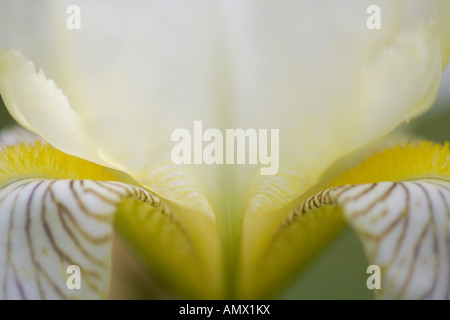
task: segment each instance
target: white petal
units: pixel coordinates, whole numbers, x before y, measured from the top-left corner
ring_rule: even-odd
[[[25,128],[38,133],[45,139],[52,139],[55,145],[67,145],[66,153],[77,154],[81,157],[96,157],[91,160],[101,165],[102,161],[96,154],[97,147],[89,138],[80,118],[72,108],[64,93],[58,88],[52,80],[47,79],[43,71],[37,72],[32,62],[28,61],[21,53],[13,50],[8,51],[0,50],[0,89],[4,102],[12,116]],[[46,123],[50,118],[53,122],[50,126]],[[26,105],[31,108],[21,108]]]
[[[296,210],[291,219],[323,206],[341,206],[344,210],[345,217],[360,237],[370,265],[378,265],[381,270],[381,289],[375,291],[376,297],[382,299],[450,299],[450,226],[450,182],[445,180],[425,179],[416,181],[400,182],[384,182],[375,184],[353,185],[337,187],[326,190],[308,199]]]
[[[248,212],[270,212],[283,206],[315,183],[326,168],[337,159],[362,146],[383,136],[403,121],[430,108],[437,93],[443,64],[449,52],[446,44],[448,33],[448,7],[443,1],[362,1],[356,0],[319,2],[299,1],[225,1],[139,1],[132,7],[122,1],[78,1],[81,11],[81,30],[70,30],[65,27],[67,16],[65,10],[71,1],[53,2],[49,9],[41,7],[34,11],[37,1],[29,1],[25,11],[21,1],[5,2],[0,11],[12,27],[10,35],[1,35],[3,44],[22,50],[54,79],[67,96],[74,111],[70,112],[65,104],[38,105],[37,110],[47,114],[65,115],[69,129],[65,131],[54,117],[34,116],[27,110],[37,108],[30,98],[15,102],[17,120],[26,123],[60,150],[125,171],[151,188],[154,165],[157,161],[170,162],[170,133],[177,128],[192,130],[193,120],[202,120],[205,128],[280,128],[280,171],[277,176],[258,178],[258,172],[237,169],[212,173],[229,177],[233,185],[244,186],[252,180],[252,190],[239,193],[238,205],[247,207]],[[373,3],[382,8],[381,30],[368,30],[366,8]],[[206,194],[223,182],[198,175],[194,192]],[[29,88],[22,82],[13,82],[8,78],[13,91],[29,96]],[[30,23],[25,27],[15,26],[25,18]],[[222,193],[215,206],[231,195]],[[194,169],[188,168],[190,177],[195,176]],[[26,28],[36,28],[38,36]],[[60,139],[61,132],[66,132],[66,139]],[[36,44],[36,36],[43,42]],[[250,200],[244,203],[247,193]]]
[[[241,127],[280,128],[280,171],[277,176],[261,177],[255,181],[247,209],[256,214],[269,213],[282,207],[315,183],[320,174],[335,161],[362,146],[379,139],[403,121],[424,111],[431,107],[438,91],[441,74],[441,50],[437,28],[429,21],[436,18],[432,1],[332,1],[325,3],[310,2],[309,6],[299,0],[294,7],[284,7],[277,2],[254,10],[233,10],[235,24],[231,25],[233,44],[239,58],[236,78],[239,98],[235,110]],[[364,27],[368,15],[364,13],[369,4],[379,4],[382,11],[382,29],[375,32]],[[251,36],[241,30],[251,30]],[[268,21],[263,26],[259,21]]]
[[[105,297],[108,286],[111,268],[110,262],[113,216],[120,202],[126,198],[133,198],[147,203],[157,208],[163,213],[170,214],[159,199],[141,189],[123,183],[113,182],[100,182],[85,180],[51,180],[23,179],[3,184],[0,189],[0,299],[96,299]],[[74,265],[80,267],[81,289],[69,289],[67,282],[73,271],[67,268]]]

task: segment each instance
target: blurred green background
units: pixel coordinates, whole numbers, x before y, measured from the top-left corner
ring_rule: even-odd
[[[347,228],[327,249],[323,251],[302,275],[297,278],[285,292],[281,294],[280,299],[373,299],[373,292],[366,288],[366,280],[368,276],[366,272],[367,264],[361,245],[353,231]],[[425,139],[437,142],[450,141],[450,68],[447,68],[437,102],[433,109],[420,117],[400,126],[399,130],[411,133]],[[0,99],[0,128],[14,123]]]

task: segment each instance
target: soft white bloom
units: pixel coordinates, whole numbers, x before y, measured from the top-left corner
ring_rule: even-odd
[[[399,124],[423,113],[432,106],[439,88],[443,69],[450,55],[450,3],[444,0],[384,1],[271,1],[267,0],[223,1],[47,1],[1,1],[0,8],[0,46],[13,49],[0,54],[0,92],[9,112],[21,125],[37,134],[61,151],[129,174],[136,184],[161,197],[173,210],[193,241],[211,284],[205,290],[207,296],[258,297],[257,271],[259,260],[293,209],[330,182],[318,183],[327,169],[344,156],[384,137]],[[275,176],[260,176],[258,166],[234,165],[174,165],[170,158],[172,146],[171,133],[178,128],[192,129],[195,120],[202,120],[205,128],[280,129],[280,168]],[[72,3],[81,8],[81,30],[66,29],[67,8]],[[381,8],[381,30],[367,29],[368,7],[375,4]],[[262,296],[277,285],[261,286]],[[281,270],[270,282],[284,277]],[[350,211],[347,204],[336,202]]]

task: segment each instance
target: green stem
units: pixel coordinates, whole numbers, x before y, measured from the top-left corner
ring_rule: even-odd
[[[225,297],[230,300],[236,296],[236,286],[238,279],[238,274],[240,262],[242,227],[243,211],[239,199],[241,198],[238,194],[238,188],[236,188],[232,165],[225,165],[221,172],[220,179],[223,190],[227,190],[227,194],[222,196],[220,206],[221,209],[217,216],[219,230],[219,234],[221,239],[223,252],[225,287],[226,285]]]

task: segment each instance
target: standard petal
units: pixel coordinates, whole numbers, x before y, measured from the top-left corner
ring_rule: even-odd
[[[26,26],[12,22],[9,32],[2,32],[2,45],[21,50],[47,73],[66,94],[74,111],[82,118],[85,132],[99,149],[93,150],[83,149],[70,141],[64,142],[52,138],[48,120],[38,119],[46,124],[39,128],[31,126],[56,147],[68,153],[93,152],[92,156],[82,155],[86,159],[97,162],[99,157],[130,173],[144,177],[149,167],[161,159],[161,151],[165,152],[166,160],[170,158],[170,136],[174,129],[191,127],[194,120],[203,120],[207,125],[217,126],[216,118],[221,116],[216,114],[219,88],[216,66],[220,66],[220,44],[216,39],[220,38],[210,2],[195,1],[188,4],[183,2],[138,1],[132,6],[124,6],[122,1],[76,1],[81,11],[81,30],[66,29],[66,8],[74,3],[67,1],[55,1],[45,4],[41,1],[24,1],[16,4],[2,3],[1,11],[5,21],[14,16],[19,19],[29,11],[31,13]],[[51,113],[60,112],[73,117],[64,105],[52,104],[45,107],[54,109]],[[28,27],[36,30],[43,41],[39,44],[31,40]],[[17,108],[33,108],[48,114],[31,103],[17,103]],[[23,86],[14,86],[16,90],[26,91]],[[139,149],[134,145],[131,141],[139,141]]]
[[[247,214],[267,214],[280,209],[317,182],[320,176],[332,163],[359,148],[384,136],[402,122],[422,113],[432,106],[440,85],[444,49],[449,43],[447,22],[450,10],[437,1],[330,1],[326,3],[310,3],[299,1],[292,5],[283,5],[279,2],[267,2],[263,5],[251,5],[241,1],[239,6],[229,5],[235,23],[230,25],[232,44],[238,55],[236,72],[239,91],[235,109],[240,126],[255,128],[280,128],[280,170],[277,176],[254,176],[246,203]],[[381,30],[371,30],[366,27],[366,9],[373,4],[381,7]],[[447,33],[447,39],[440,38],[444,29]],[[247,33],[241,30],[251,30],[252,37]]]
[[[152,187],[156,161],[170,162],[170,133],[177,128],[192,130],[193,120],[203,120],[205,128],[280,128],[280,171],[276,176],[259,178],[258,170],[197,170],[182,168],[195,190],[194,195],[205,204],[208,200],[197,196],[202,193],[217,207],[231,197],[238,207],[246,206],[248,214],[264,214],[279,209],[315,183],[324,170],[337,159],[362,146],[383,136],[401,122],[426,110],[431,106],[438,90],[442,67],[448,56],[448,18],[450,9],[445,1],[349,1],[314,3],[306,1],[197,1],[186,3],[182,1],[137,1],[135,6],[124,5],[122,1],[77,1],[81,11],[81,30],[64,28],[68,17],[65,11],[72,1],[60,1],[44,6],[31,1],[4,2],[1,12],[10,32],[1,32],[2,44],[22,50],[54,79],[67,96],[71,106],[81,118],[84,134],[97,148],[81,148],[75,143],[65,143],[54,128],[55,118],[35,117],[44,123],[31,127],[59,149],[99,163],[99,159],[132,175],[148,187]],[[375,4],[381,8],[381,30],[369,30],[367,7]],[[214,191],[224,175],[243,188],[235,194]],[[183,192],[168,193],[154,187],[154,191],[174,199]],[[17,104],[18,109],[34,109],[34,103]],[[25,15],[28,23],[24,25],[13,23]],[[16,91],[27,92],[27,88],[18,84]],[[178,201],[187,204],[191,196]]]
[[[43,71],[37,71],[32,62],[26,59],[21,53],[14,50],[6,51],[0,49],[0,90],[2,94],[2,98],[12,116],[24,127],[35,132],[39,132],[44,139],[55,138],[54,145],[64,144],[70,147],[65,151],[70,154],[77,154],[81,157],[97,157],[93,161],[100,163],[104,162],[99,157],[95,156],[97,148],[88,137],[78,114],[73,110],[67,98],[51,79],[47,79]],[[56,120],[52,125],[44,124],[50,119]],[[23,108],[23,106],[30,106],[30,108]]]
[[[141,182],[152,181],[145,185],[173,201],[196,210],[200,214],[212,217],[214,213],[206,196],[210,193],[204,186],[205,172],[191,166],[177,166],[173,164],[167,154],[161,154],[161,149],[150,142],[146,143],[140,143],[136,148],[136,143],[149,136],[142,132],[135,136],[140,138],[133,143],[125,143],[135,151],[130,151],[127,156],[134,164],[130,167],[124,167],[121,163],[111,159],[106,154],[101,146],[92,136],[87,129],[87,123],[72,106],[62,91],[55,84],[53,80],[47,79],[42,70],[37,71],[33,63],[25,58],[20,52],[13,50],[0,50],[0,90],[4,101],[9,111],[22,126],[40,134],[43,138],[67,153],[106,166],[118,169],[123,169],[127,173],[140,178]],[[116,141],[132,138],[133,132],[119,130],[121,138]],[[145,123],[135,126],[141,130],[154,130]],[[166,136],[155,129],[155,134],[170,139],[170,133]],[[104,130],[102,136],[108,135],[108,131]],[[109,121],[102,121],[97,124],[105,124]],[[142,166],[138,163],[144,162],[147,166]],[[165,140],[164,149],[169,144]],[[124,114],[119,118],[126,119]],[[49,120],[56,123],[49,124]]]

